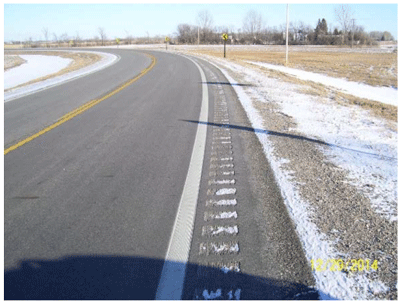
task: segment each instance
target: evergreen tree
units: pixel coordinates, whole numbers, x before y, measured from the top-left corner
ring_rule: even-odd
[[[323,18],[322,20],[318,19],[318,23],[316,28],[315,31],[318,34],[316,35],[321,34],[327,34],[328,30],[328,28],[326,20]]]
[[[328,32],[328,28],[326,20],[323,18],[320,25],[320,32],[324,33],[322,34],[327,34]]]

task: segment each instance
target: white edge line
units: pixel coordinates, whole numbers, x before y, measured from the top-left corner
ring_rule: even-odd
[[[190,163],[177,214],[175,220],[174,225],[169,244],[155,298],[157,300],[174,300],[181,299],[183,290],[186,267],[188,261],[198,197],[202,171],[206,141],[207,127],[198,124],[197,131],[195,139]],[[202,85],[202,102],[199,120],[206,122],[208,121],[208,89],[207,85]],[[196,65],[200,73],[202,82],[206,82],[206,78],[204,72],[198,64],[190,58],[184,56]]]
[[[70,78],[57,80],[58,77],[68,76],[69,73],[52,78],[48,79],[49,80],[57,81],[54,83],[52,83],[44,87],[34,88],[34,85],[45,82],[46,80],[16,89],[15,91],[11,92],[7,95],[4,92],[4,103],[18,99],[32,94],[46,90],[50,88],[64,84],[69,82],[86,76],[102,70],[113,65],[119,61],[121,57],[118,55],[105,52],[94,51],[64,50],[42,50],[45,52],[55,51],[58,52],[64,51],[65,52],[78,52],[78,53],[82,52],[100,54],[103,58],[107,57],[101,54],[107,53],[108,55],[112,55],[116,57],[114,60],[109,63],[79,75],[74,76]],[[70,72],[71,73],[79,71],[80,69]],[[23,92],[23,89],[27,89],[27,91]],[[34,50],[37,51],[43,51],[41,50]],[[20,88],[22,91],[19,93]],[[29,89],[31,85],[31,91]],[[87,67],[83,67],[83,69]]]

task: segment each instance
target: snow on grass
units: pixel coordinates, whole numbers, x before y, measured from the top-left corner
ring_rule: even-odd
[[[332,163],[348,171],[348,181],[369,197],[371,204],[375,211],[391,221],[397,221],[397,133],[385,126],[385,122],[380,119],[372,117],[367,111],[361,110],[356,107],[343,107],[336,105],[332,102],[322,103],[310,100],[310,97],[298,95],[294,98],[288,93],[282,100],[280,104],[284,113],[295,118],[298,125],[296,130],[304,133],[308,137],[315,137],[327,143],[332,147],[323,150],[328,156]]]
[[[57,85],[67,81],[75,79],[92,73],[98,71],[111,65],[119,60],[118,56],[109,53],[90,51],[77,51],[80,52],[90,52],[102,56],[102,59],[96,63],[75,71],[71,72],[39,82],[28,85],[8,91],[4,93],[4,99],[6,102],[32,93]],[[31,80],[42,77],[41,70],[42,66],[34,65],[30,65],[30,67],[25,72],[29,73],[33,77]],[[53,58],[58,58],[64,60],[69,60],[71,59],[66,59],[55,56],[40,56],[44,57],[42,62],[44,66],[50,65]],[[22,65],[4,73],[5,81],[6,83],[6,74],[11,71],[17,69],[18,76],[24,78],[24,70],[18,68],[22,67]],[[59,69],[50,73],[54,73],[60,70]],[[24,55],[19,56],[24,58]],[[44,69],[48,70],[46,66]],[[36,58],[39,55],[35,55]],[[7,89],[5,84],[5,89]]]
[[[8,89],[25,83],[38,78],[55,73],[64,68],[68,66],[73,60],[71,59],[62,58],[57,56],[33,55],[20,55],[20,57],[26,61],[26,63],[14,68],[8,70],[4,72],[4,89]]]
[[[370,183],[374,178],[375,191],[371,194],[382,197],[375,199],[369,195],[372,203],[376,205],[375,208],[391,220],[397,220],[397,212],[395,212],[397,201],[396,189],[397,185],[397,133],[389,131],[380,120],[372,118],[365,112],[357,109],[341,108],[333,103],[323,104],[313,101],[312,97],[296,93],[293,85],[281,82],[275,79],[268,78],[255,71],[230,62],[214,59],[224,67],[219,67],[235,90],[254,128],[263,129],[263,121],[257,110],[253,106],[252,100],[247,93],[260,96],[261,88],[270,101],[277,102],[282,108],[285,113],[294,117],[298,124],[297,130],[303,131],[306,136],[313,136],[319,139],[336,145],[329,150],[330,158],[350,172],[355,184],[362,188],[365,182]],[[268,136],[256,130],[257,136],[264,148],[264,152],[272,167],[286,205],[290,214],[296,225],[296,229],[303,244],[307,259],[320,259],[324,261],[334,258],[345,257],[346,254],[340,254],[333,247],[334,242],[330,241],[325,236],[310,219],[309,213],[313,210],[301,197],[298,189],[292,179],[291,172],[284,168],[288,160],[279,158],[274,155],[274,148]],[[389,289],[380,281],[372,281],[363,273],[347,276],[343,273],[333,273],[328,271],[313,272],[316,280],[316,286],[322,299],[366,299],[380,292],[384,292]],[[256,84],[260,83],[262,87],[248,87],[245,92],[228,73],[228,70],[247,75],[245,80]]]
[[[282,72],[293,75],[300,79],[316,82],[337,89],[341,91],[358,97],[380,102],[391,105],[398,106],[397,95],[397,89],[386,87],[376,87],[356,82],[352,82],[345,79],[335,78],[316,73],[301,70],[297,69],[265,63],[258,62],[246,61],[247,62],[262,67]]]

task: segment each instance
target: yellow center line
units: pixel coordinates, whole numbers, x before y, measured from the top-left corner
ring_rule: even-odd
[[[90,108],[96,105],[102,101],[118,93],[136,81],[143,76],[149,71],[153,68],[156,63],[156,58],[149,54],[145,54],[151,58],[152,62],[148,67],[141,71],[141,73],[132,79],[128,81],[116,89],[107,94],[99,99],[95,99],[90,101],[70,112],[61,117],[58,121],[35,134],[25,139],[6,149],[5,148],[4,155],[10,152],[29,142],[64,123],[69,120],[84,112]]]

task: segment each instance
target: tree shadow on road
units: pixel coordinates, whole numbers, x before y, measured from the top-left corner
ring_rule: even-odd
[[[325,142],[321,140],[306,137],[298,135],[289,134],[266,130],[249,127],[246,127],[237,125],[217,123],[189,120],[180,119],[180,121],[216,127],[233,129],[265,134],[268,135],[287,138],[295,139],[309,142],[334,148],[338,148],[343,150],[348,151],[370,156],[387,160],[397,161],[397,158],[366,152],[337,145]]]
[[[249,87],[253,87],[256,85],[250,84],[233,83],[227,82],[201,82],[202,84],[213,85],[223,85],[236,86]]]
[[[41,299],[66,300],[75,299],[136,299],[145,300],[154,299],[158,285],[164,260],[139,257],[133,257],[110,255],[94,256],[74,256],[64,257],[54,260],[25,260],[19,263],[17,268],[5,271],[4,291],[6,300]],[[302,284],[279,280],[262,278],[246,274],[193,264],[187,264],[183,299],[307,299],[319,299],[318,292],[313,288]],[[173,263],[178,268],[182,267],[182,263]]]

